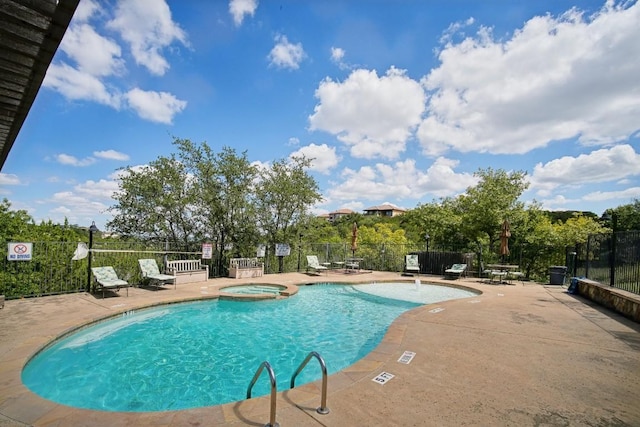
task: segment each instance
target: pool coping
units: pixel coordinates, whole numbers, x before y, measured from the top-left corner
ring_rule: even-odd
[[[72,408],[46,400],[30,392],[20,381],[20,374],[25,362],[55,338],[92,322],[100,321],[131,309],[140,309],[168,303],[193,301],[217,297],[216,285],[278,282],[294,286],[331,281],[349,284],[387,281],[409,283],[414,280],[391,273],[374,273],[365,277],[342,277],[342,275],[315,277],[297,273],[267,277],[262,280],[217,279],[208,281],[206,288],[200,284],[181,285],[176,292],[162,290],[157,293],[135,289],[131,301],[124,297],[102,299],[86,294],[78,294],[29,300],[8,301],[0,313],[0,325],[9,327],[1,336],[0,347],[0,425],[66,426],[81,425],[153,425],[176,426],[192,424],[225,425],[256,425],[268,421],[269,397],[265,396],[216,406],[177,411],[138,413],[96,411]],[[360,425],[379,418],[376,414],[391,411],[386,405],[396,396],[382,396],[386,401],[379,401],[377,397],[383,390],[392,390],[401,383],[401,379],[391,380],[387,388],[376,388],[370,385],[372,379],[384,370],[400,371],[397,360],[404,350],[411,349],[417,333],[416,327],[424,324],[426,316],[431,316],[432,306],[422,306],[404,313],[392,323],[379,345],[371,352],[350,367],[329,376],[329,415],[319,415],[315,411],[320,402],[320,380],[278,393],[278,421],[283,425]],[[539,299],[550,291],[540,285],[525,284],[518,286],[501,287],[483,284],[472,279],[452,281],[422,276],[424,280],[438,284],[464,288],[483,293],[474,297],[438,303],[438,307],[444,309],[439,315],[448,322],[427,323],[433,327],[446,329],[456,322],[456,316],[467,315],[472,322],[476,321],[471,302],[485,302],[497,310],[494,314],[499,315],[501,297],[495,298],[496,290],[516,296],[519,292],[526,297],[534,295]],[[415,401],[405,396],[406,403],[395,401],[397,408],[407,407],[403,413],[396,413],[396,417],[414,417]],[[21,334],[10,326],[21,325],[20,317],[31,326]],[[630,375],[633,380],[639,378],[636,371]],[[409,389],[412,393],[419,394],[425,391]],[[372,407],[365,413],[357,408]],[[626,331],[639,336],[637,330]],[[630,416],[640,418],[636,411]],[[525,308],[522,313],[533,311]],[[95,312],[109,312],[102,315]]]

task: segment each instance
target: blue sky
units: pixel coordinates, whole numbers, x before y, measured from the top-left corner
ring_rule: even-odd
[[[250,160],[262,165],[300,153],[314,159],[310,172],[317,180],[325,200],[313,208],[318,214],[346,208],[357,211],[387,202],[407,209],[445,197],[458,195],[476,182],[472,174],[480,168],[526,170],[530,186],[522,199],[539,201],[545,209],[602,211],[640,198],[640,5],[637,1],[493,0],[381,0],[275,1],[82,0],[22,129],[0,175],[0,197],[8,198],[14,209],[26,209],[34,219],[88,225],[93,221],[102,229],[109,218],[120,167],[142,165],[174,151],[172,136],[207,143],[218,152],[224,145],[247,152]]]

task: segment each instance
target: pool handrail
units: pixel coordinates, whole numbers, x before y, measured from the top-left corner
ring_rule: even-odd
[[[268,361],[263,361],[257,370],[247,390],[247,399],[251,399],[251,394],[252,388],[255,384],[257,380],[262,372],[262,370],[266,368],[270,379],[271,386],[270,401],[271,399],[270,412],[270,418],[269,423],[264,426],[267,427],[279,427],[279,425],[276,421],[276,403],[277,387],[275,375],[273,370],[271,366]]]
[[[290,386],[291,389],[295,388],[295,379],[299,373],[303,370],[312,357],[314,357],[319,361],[322,372],[322,381],[321,404],[316,410],[318,414],[328,414],[330,411],[326,404],[327,400],[327,373],[326,364],[323,358],[315,351],[311,351],[307,356],[301,364],[293,375],[291,379]]]

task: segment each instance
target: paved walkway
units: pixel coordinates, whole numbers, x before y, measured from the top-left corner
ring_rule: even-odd
[[[314,410],[320,405],[319,382],[277,394],[277,422],[282,426],[353,426],[376,425],[407,426],[640,426],[640,325],[565,292],[562,287],[533,284],[499,285],[482,284],[475,279],[445,280],[429,277],[429,281],[463,285],[482,291],[480,296],[421,307],[404,314],[393,323],[381,344],[366,357],[347,369],[329,377],[328,415],[320,415]],[[82,410],[56,404],[30,393],[21,383],[20,372],[29,357],[48,342],[63,333],[88,322],[146,305],[215,295],[220,284],[252,282],[295,284],[323,281],[359,282],[408,280],[396,273],[346,274],[331,273],[313,277],[296,273],[266,276],[260,280],[219,279],[155,291],[132,287],[128,296],[105,298],[84,294],[7,301],[0,313],[0,426],[185,426],[240,425],[261,426],[269,422],[269,400],[265,397],[218,406],[182,411],[151,413],[119,413]],[[371,380],[383,371],[395,376],[383,385]],[[397,363],[404,351],[414,351],[416,355],[410,364]]]

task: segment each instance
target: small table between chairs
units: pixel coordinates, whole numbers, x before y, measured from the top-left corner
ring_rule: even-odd
[[[503,278],[507,278],[510,273],[516,270],[520,267],[518,265],[504,264],[491,264],[486,266],[490,269],[489,276],[490,282],[493,282],[493,278],[496,277],[498,278],[498,283],[503,283]]]
[[[351,258],[347,258],[345,264],[344,263],[346,273],[353,272],[360,270],[360,264],[363,260],[363,258],[357,258],[353,257]]]

